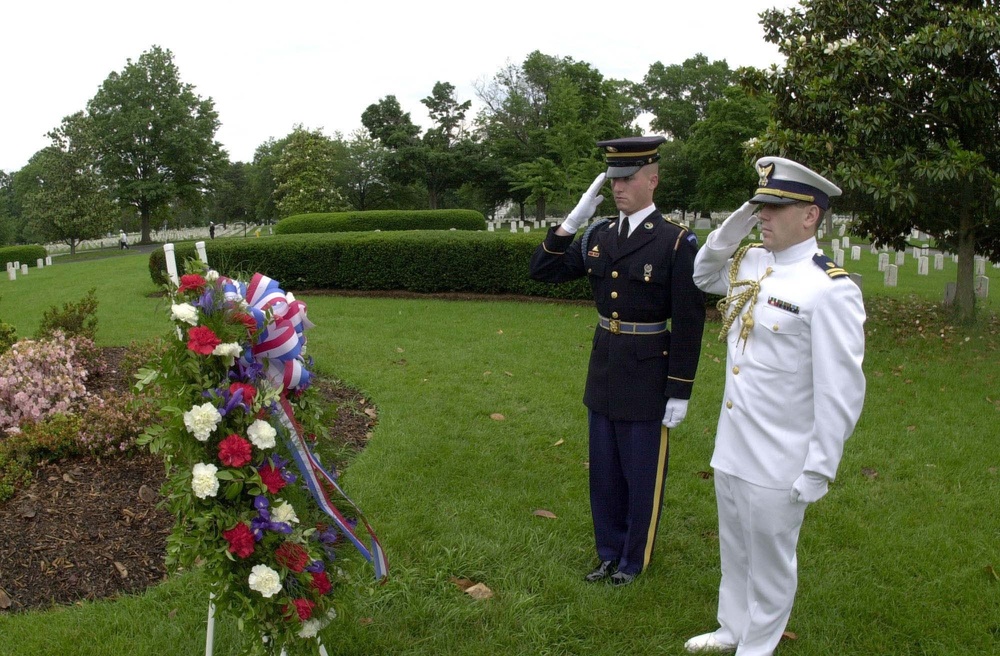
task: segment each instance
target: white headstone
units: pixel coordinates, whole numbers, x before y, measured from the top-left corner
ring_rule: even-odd
[[[23,275],[27,275],[28,271],[28,265],[26,264],[22,264],[21,267],[21,274]]]
[[[978,276],[975,280],[975,294],[977,298],[984,299],[988,297],[990,279],[985,276]]]
[[[944,296],[943,303],[945,306],[949,306],[953,305],[955,300],[956,294],[957,286],[955,282],[947,282],[945,286]]]
[[[898,267],[895,265],[887,265],[884,277],[884,282],[885,286],[890,287],[897,287]]]
[[[517,233],[518,228],[517,223],[518,222],[513,222],[511,223],[510,232],[513,233]]]
[[[986,259],[982,257],[976,256],[974,260],[974,274],[978,276],[984,276],[986,267],[985,268]]]
[[[861,250],[860,246],[851,246],[851,256],[852,260],[857,261],[861,259]]]
[[[46,266],[51,266],[52,264],[52,260],[51,256],[46,256],[45,261]]]
[[[36,265],[36,267],[40,269],[44,267],[44,259],[42,258],[37,258]]]
[[[531,228],[529,227],[531,226],[524,226],[523,228],[523,232],[525,233],[529,233]]]
[[[839,228],[838,233],[841,237],[845,235],[846,226],[844,224],[840,224]]]
[[[953,263],[957,263],[958,261],[958,255],[953,253],[952,258]]]
[[[833,258],[835,262],[838,267],[843,267],[844,261],[844,251],[840,249],[836,249],[838,250],[834,250],[834,258]]]
[[[833,238],[831,241],[831,247],[833,251],[838,251],[841,247],[841,240],[838,238]]]
[[[195,246],[198,257],[201,262],[205,264],[208,264],[207,256],[204,241],[195,242]]]
[[[16,278],[16,270],[12,267],[8,267],[8,279],[12,281],[17,279]]]
[[[821,227],[817,232],[817,239],[821,240],[823,238],[824,234],[824,231]]]
[[[15,261],[13,266],[15,267],[13,268],[20,270],[21,266],[21,265],[19,261]]]
[[[889,257],[888,253],[883,252],[878,255],[878,272],[885,272],[886,268],[889,264]]]
[[[944,266],[944,255],[939,253],[934,255],[934,270],[943,270]]]
[[[495,231],[495,227],[493,223],[491,222],[489,222],[487,228],[488,226],[488,231],[493,232]]]
[[[921,255],[926,256],[930,255],[929,254],[929,244],[925,243],[921,245]]]
[[[850,247],[850,239],[848,236],[844,236],[842,240],[842,247],[845,251],[846,250]]]
[[[912,253],[915,258],[920,257],[921,255],[921,251],[919,247],[914,246],[912,249]]]
[[[918,265],[918,275],[925,275],[925,276],[929,274],[929,260],[926,256],[922,256],[917,259]]]
[[[878,250],[876,246],[873,243],[870,247],[870,253],[874,255],[877,254],[878,254]]]
[[[895,256],[895,266],[902,266],[905,262],[905,251],[896,251]]]

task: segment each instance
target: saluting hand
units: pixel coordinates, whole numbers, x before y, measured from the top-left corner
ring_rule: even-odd
[[[738,245],[751,231],[756,224],[758,219],[754,212],[756,205],[749,202],[746,202],[726,219],[716,232],[715,245],[719,247],[733,247]]]
[[[561,226],[563,230],[570,234],[575,234],[583,224],[593,216],[596,211],[598,206],[603,202],[604,197],[597,194],[604,182],[606,173],[602,172],[595,179],[588,189],[582,196],[576,207],[572,210],[564,221]]]

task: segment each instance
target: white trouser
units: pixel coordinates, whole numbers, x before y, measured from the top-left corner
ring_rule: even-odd
[[[737,645],[737,656],[771,656],[783,633],[791,611],[797,586],[796,546],[807,503],[790,502],[789,489],[773,489],[756,486],[734,476],[716,470],[714,475],[718,509],[722,577],[720,587],[718,613],[719,628],[714,635],[720,642]]]

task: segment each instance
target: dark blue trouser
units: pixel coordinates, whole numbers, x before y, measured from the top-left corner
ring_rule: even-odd
[[[600,560],[619,560],[619,570],[629,574],[637,574],[647,566],[652,555],[667,472],[669,455],[667,430],[659,420],[645,421],[610,421],[606,415],[589,411],[590,496],[597,552]]]

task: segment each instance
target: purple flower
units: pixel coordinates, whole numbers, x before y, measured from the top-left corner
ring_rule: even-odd
[[[286,534],[292,533],[292,527],[289,523],[271,521],[269,510],[269,502],[263,494],[255,496],[253,505],[258,511],[258,517],[251,520],[250,529],[254,536],[255,541],[259,542],[263,537],[265,531],[271,531]]]
[[[305,571],[312,573],[319,573],[325,571],[325,567],[322,560],[313,560],[309,565],[305,567]]]
[[[214,308],[214,293],[212,287],[206,287],[204,292],[200,297],[193,305],[199,308],[207,315],[211,315]]]

